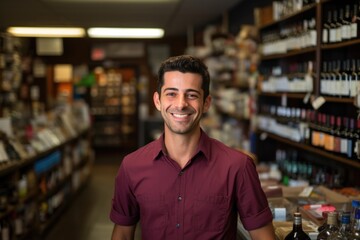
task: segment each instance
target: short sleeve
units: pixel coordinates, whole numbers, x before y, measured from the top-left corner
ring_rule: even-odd
[[[268,204],[266,196],[261,186],[259,178],[254,162],[250,158],[246,158],[246,163],[243,169],[238,172],[237,179],[237,207],[240,219],[246,230],[253,230],[261,227],[267,224],[272,221],[272,214]]]
[[[127,226],[134,225],[139,221],[139,207],[131,187],[131,182],[129,178],[128,174],[126,170],[126,163],[125,158],[120,167],[118,173],[115,179],[114,195],[113,195],[111,211],[110,212],[110,217],[111,221],[118,225],[123,225]]]

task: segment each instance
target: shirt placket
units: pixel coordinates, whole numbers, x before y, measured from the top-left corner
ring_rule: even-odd
[[[184,170],[181,170],[178,175],[178,180],[179,184],[177,198],[176,215],[176,223],[177,239],[179,240],[183,240],[184,234],[184,213],[185,193],[185,187],[186,175]]]

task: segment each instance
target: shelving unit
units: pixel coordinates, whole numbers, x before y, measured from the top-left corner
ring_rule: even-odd
[[[282,37],[273,41],[277,42],[289,40],[293,36],[305,39],[311,28],[302,28],[309,25],[304,24],[307,20],[315,19],[316,45],[298,49],[293,49],[286,52],[275,54],[262,55],[260,69],[261,75],[258,90],[258,116],[270,116],[275,121],[281,121],[275,109],[286,108],[285,118],[291,121],[287,123],[295,128],[305,125],[311,131],[316,128],[317,118],[310,120],[306,118],[305,112],[313,111],[317,115],[322,115],[325,120],[322,127],[335,127],[337,123],[329,125],[331,116],[357,120],[358,109],[354,105],[354,96],[324,95],[321,88],[322,73],[326,71],[323,66],[323,62],[359,58],[360,39],[351,39],[341,42],[322,44],[323,23],[329,10],[344,8],[346,4],[352,5],[356,2],[351,0],[340,3],[332,0],[324,0],[306,6],[301,10],[280,19],[259,27],[262,43],[266,44],[266,34],[272,33],[276,35],[281,33]],[[297,160],[311,164],[327,167],[336,173],[339,165],[345,169],[342,176],[344,185],[359,186],[360,182],[355,176],[360,173],[360,160],[326,149],[314,146],[309,142],[291,140],[266,129],[257,129],[258,140],[257,145],[259,161],[276,161],[276,149],[297,152]],[[276,91],[263,91],[262,84],[275,74],[279,75],[278,79],[292,75],[300,76],[299,79],[312,76],[312,91],[293,92],[284,90]],[[311,103],[319,97],[324,97],[325,103],[315,108]],[[298,35],[284,34],[285,30],[293,30],[292,26],[296,26]],[[262,112],[261,106],[273,106],[273,112]],[[306,62],[312,64],[305,67],[300,65]],[[341,130],[346,127],[341,119]],[[296,110],[303,115],[294,115]],[[358,79],[359,85],[360,75]]]
[[[18,153],[23,150],[26,157],[14,158],[9,159],[0,163],[0,221],[3,237],[9,239],[40,239],[58,219],[77,194],[88,181],[91,174],[94,157],[93,151],[91,147],[89,121],[84,113],[83,105],[77,109],[73,108],[73,115],[67,115],[70,113],[62,112],[62,120],[58,119],[58,125],[54,125],[50,123],[51,113],[48,113],[48,126],[34,130],[34,137],[25,142],[20,136],[7,138],[12,141],[12,147],[17,143],[21,143],[15,148]],[[40,131],[51,131],[54,135],[49,135],[40,140],[50,143],[54,136],[59,140],[55,145],[55,141],[41,150],[34,148],[35,141],[39,141]],[[6,143],[7,139],[1,139],[2,143]],[[75,121],[78,124],[67,125]]]
[[[130,67],[114,67],[110,68],[98,68],[94,69],[95,75],[97,79],[97,84],[91,88],[91,111],[94,121],[94,134],[93,145],[97,148],[135,148],[137,145],[137,113],[138,111],[136,83],[137,84],[135,69]]]

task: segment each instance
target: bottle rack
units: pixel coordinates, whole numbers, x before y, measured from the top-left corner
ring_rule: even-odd
[[[324,25],[327,18],[327,12],[335,10],[339,12],[343,9],[351,7],[360,2],[349,0],[342,2],[331,0],[320,0],[319,2],[310,4],[297,11],[282,17],[275,21],[259,27],[262,45],[280,46],[278,52],[263,52],[261,58],[260,73],[258,88],[258,103],[259,109],[258,114],[260,118],[269,116],[260,109],[262,105],[269,104],[280,107],[298,108],[308,110],[313,110],[318,114],[347,118],[357,120],[358,109],[354,105],[355,98],[351,94],[349,87],[340,87],[341,80],[347,79],[344,83],[352,82],[354,78],[339,78],[338,85],[332,83],[337,91],[343,88],[345,93],[336,92],[332,94],[325,94],[322,83],[326,76],[330,76],[330,72],[327,72],[328,68],[324,67],[324,62],[341,61],[340,67],[345,66],[345,72],[348,60],[359,59],[360,40],[355,38],[344,38],[340,41],[323,43]],[[349,171],[342,184],[359,186],[360,182],[355,179],[360,170],[360,160],[337,154],[322,147],[316,147],[311,144],[285,137],[281,134],[261,127],[256,130],[259,137],[257,143],[259,161],[272,161],[275,157],[275,150],[282,147],[294,149],[308,161],[312,161],[315,164],[323,164],[331,166],[335,169],[341,166]],[[316,45],[305,44],[301,47],[294,48],[293,38],[305,40],[310,38],[316,36]],[[308,119],[288,122],[283,124],[293,127],[300,122],[305,122],[311,131],[315,123]],[[309,24],[305,23],[308,19],[314,19],[316,23],[313,28],[309,28]],[[325,102],[316,107],[314,103],[320,96]],[[283,119],[270,115],[270,120],[276,122],[281,122]],[[351,133],[356,135],[359,131],[356,126]],[[303,79],[307,84],[305,88],[301,89]],[[360,74],[356,81],[359,87]],[[351,74],[349,69],[344,75]],[[359,20],[355,22],[360,27]],[[314,39],[308,41],[313,43]],[[356,69],[360,68],[360,64]]]

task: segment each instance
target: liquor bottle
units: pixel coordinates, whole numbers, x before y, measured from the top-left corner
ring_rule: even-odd
[[[348,97],[350,92],[349,85],[349,76],[351,72],[350,71],[350,61],[349,59],[342,61],[341,78],[340,87],[339,91],[339,95],[342,96]]]
[[[327,62],[324,61],[323,64],[323,69],[320,75],[321,75],[320,84],[320,90],[321,94],[327,95],[328,93],[327,88],[329,85],[328,81],[329,81],[328,77]]]
[[[329,212],[328,214],[327,221],[327,225],[325,229],[318,234],[317,239],[318,240],[327,240],[331,234],[339,230],[337,221],[338,215],[338,213],[336,212]]]
[[[309,20],[308,24],[309,30],[308,28],[309,36],[309,41],[307,45],[308,46],[316,46],[317,33],[316,30],[316,21],[314,17]]]
[[[341,152],[341,117],[339,116],[337,117],[336,118],[336,126],[335,130],[334,145],[334,152],[339,153]]]
[[[341,96],[342,94],[342,89],[343,83],[341,71],[341,62],[342,61],[338,60],[336,62],[335,72],[336,78],[335,82],[334,95],[337,96]]]
[[[356,159],[356,137],[355,124],[355,120],[352,118],[348,119],[347,137],[348,141],[348,154],[349,158],[354,159]]]
[[[353,158],[356,159],[360,159],[360,119],[357,119],[357,128],[356,132],[354,127],[353,134],[353,144],[354,148],[353,153]]]
[[[325,136],[325,144],[324,146],[325,150],[330,151],[334,151],[335,145],[335,116],[331,115],[331,116],[328,115],[326,120],[328,127],[329,125],[329,130],[327,134]]]
[[[357,60],[353,59],[351,61],[351,77],[349,79],[349,89],[350,89],[349,93],[350,97],[354,97],[356,94],[357,85],[358,81],[358,75],[356,71],[356,61]]]
[[[352,208],[350,218],[350,223],[352,229],[354,227],[355,217],[355,216],[357,209],[360,209],[360,200],[354,200],[356,199],[352,200]]]
[[[337,10],[333,11],[335,12],[334,15],[334,19],[336,27],[336,42],[341,42],[342,40],[342,26],[341,19],[343,15],[343,9],[340,9],[338,14]]]
[[[348,134],[347,130],[348,118],[344,117],[343,119],[339,116],[337,119],[337,124],[339,129],[339,133],[338,138],[336,143],[338,143],[339,144],[336,152],[338,153],[345,154],[346,156],[348,145]],[[342,127],[342,125],[343,126],[343,130]],[[343,125],[342,124],[343,121]]]
[[[330,24],[330,30],[329,43],[333,43],[337,42],[337,14],[336,10],[334,10],[332,16],[332,20]],[[331,11],[330,9],[329,11]]]
[[[0,225],[0,235],[1,233],[0,238],[2,240],[10,240],[11,238],[11,233],[10,226],[8,221],[9,220],[5,218],[1,220]]]
[[[329,151],[328,147],[330,147],[329,140],[331,137],[331,132],[330,121],[329,115],[325,114],[323,114],[322,119],[322,124],[324,143],[323,148]]]
[[[332,96],[336,94],[337,75],[336,72],[336,61],[334,61],[330,63],[330,67],[329,71],[330,77],[328,92],[328,94]]]
[[[322,33],[322,41],[325,45],[326,44],[330,42],[330,33],[332,17],[331,11],[328,11],[327,14],[327,21],[324,23]]]
[[[331,240],[347,240],[351,234],[350,217],[350,212],[343,212],[341,215],[341,222],[340,227],[338,231],[331,234],[328,239]]]
[[[359,5],[355,4],[353,6],[351,26],[351,38],[353,39],[358,37],[358,15],[357,17],[358,13],[358,6]]]
[[[327,221],[328,211],[323,211],[322,214],[323,220],[324,218],[322,225],[318,227],[317,231],[320,233],[321,232],[327,227]]]
[[[344,15],[342,21],[342,38],[344,40],[342,41],[351,39],[351,19],[350,10],[350,6],[348,3],[345,7]]]
[[[311,121],[312,125],[311,132],[311,145],[316,146],[314,147],[319,147],[320,137],[320,132],[319,125],[321,123],[315,120],[319,120],[315,117],[317,117],[317,113],[314,111],[312,111],[311,114]]]
[[[310,240],[310,237],[303,231],[302,226],[302,218],[300,213],[298,212],[296,212],[292,215],[294,216],[293,227],[292,231],[285,237],[285,240]]]
[[[349,238],[349,240],[360,240],[360,209],[358,208],[355,213],[354,224],[352,230],[352,232]]]
[[[343,138],[342,139],[342,153],[347,154],[345,155],[349,158],[352,158],[353,156],[353,148],[352,137],[352,133],[350,130],[350,121],[348,117],[344,117],[343,120],[343,126],[344,126],[341,134]],[[345,149],[346,147],[346,151],[344,151]]]

